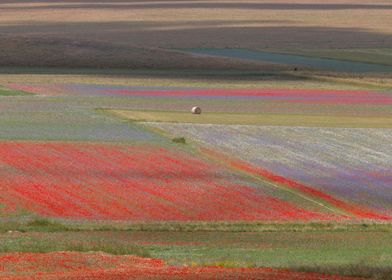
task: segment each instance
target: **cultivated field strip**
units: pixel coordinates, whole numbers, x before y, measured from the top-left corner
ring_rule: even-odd
[[[336,276],[310,272],[297,272],[283,269],[265,268],[233,268],[213,266],[204,267],[173,266],[165,264],[162,260],[154,258],[144,258],[131,255],[122,255],[118,256],[97,252],[82,253],[74,252],[52,252],[50,253],[16,253],[0,254],[0,264],[3,268],[0,272],[0,277],[11,280],[24,279],[37,279],[37,274],[42,279],[114,279],[238,279],[283,280],[341,280],[360,279],[352,277]]]
[[[62,111],[66,108],[83,108],[92,110],[96,108],[130,110],[189,112],[191,106],[195,104],[202,107],[204,112],[214,113],[263,114],[282,114],[287,123],[292,122],[300,122],[300,117],[305,119],[309,116],[314,116],[319,119],[328,118],[321,123],[334,127],[335,117],[350,117],[361,118],[351,123],[349,127],[363,127],[354,123],[368,122],[370,127],[387,127],[380,118],[389,118],[392,114],[390,107],[392,103],[392,95],[385,91],[316,89],[294,89],[275,88],[271,89],[265,88],[243,89],[207,88],[165,86],[136,86],[72,83],[7,83],[8,91],[28,93],[34,93],[32,97],[21,97],[12,102],[9,98],[3,103],[2,108],[9,106],[23,107],[29,111],[39,106],[40,110],[49,110]],[[284,115],[296,115],[297,120],[292,120]],[[274,123],[267,123],[264,125],[274,125]],[[238,124],[234,120],[230,124]],[[316,123],[321,122],[316,119]],[[251,122],[246,124],[255,124]]]
[[[124,122],[98,113],[94,110],[94,102],[90,100],[68,100],[72,98],[60,100],[52,98],[38,98],[34,96],[9,99],[2,100],[0,107],[0,139],[7,140],[48,140],[71,141],[103,141],[118,142],[165,141],[162,137],[147,131],[131,123]]]
[[[216,113],[206,112],[196,116],[187,112],[175,112],[144,110],[100,110],[100,112],[126,119],[132,122],[163,122],[209,124],[232,125],[251,125],[274,126],[288,126],[319,127],[335,127],[388,128],[392,128],[392,118],[388,116],[377,117],[347,116],[322,115],[272,114],[260,113],[256,114],[248,113]]]
[[[249,99],[260,100],[268,102],[281,102],[293,104],[301,103],[306,104],[357,104],[374,104],[372,105],[392,104],[392,96],[381,92],[376,92],[361,90],[327,90],[305,89],[213,89],[184,87],[162,87],[105,85],[93,84],[10,84],[6,85],[11,89],[47,96],[65,95],[72,96],[118,96],[141,97],[190,98],[215,99],[221,100],[232,99]]]
[[[209,147],[230,153],[247,161],[277,174],[312,186],[317,189],[355,203],[368,206],[388,213],[392,213],[392,129],[315,128],[295,127],[270,127],[238,125],[212,125],[168,123],[148,123],[149,126],[163,129],[174,135],[189,138]]]
[[[388,73],[392,73],[392,66],[383,64],[368,63],[351,61],[347,60],[342,60],[327,58],[313,57],[272,52],[267,52],[258,50],[238,49],[185,49],[184,51],[198,55],[216,57],[226,57],[260,61],[274,63],[299,65],[303,68],[324,69],[341,72],[371,73],[373,72]]]
[[[62,83],[64,84],[53,83],[51,84],[17,84],[8,84],[7,87],[17,90],[48,96],[64,95],[89,96],[102,96],[125,95],[139,95],[143,96],[147,95],[157,95],[153,92],[161,92],[182,91],[195,90],[198,88],[186,87],[154,86],[128,86],[114,85],[92,84]]]
[[[344,218],[333,213],[326,213],[322,208],[309,210],[290,202],[271,195],[261,187],[256,187],[240,176],[215,164],[204,161],[176,148],[164,148],[157,146],[59,143],[9,142],[0,142],[0,201],[3,206],[1,210],[2,215],[18,215],[18,211],[28,211],[44,216],[74,219],[152,221],[185,221],[200,220],[204,221],[271,220],[335,220]]]

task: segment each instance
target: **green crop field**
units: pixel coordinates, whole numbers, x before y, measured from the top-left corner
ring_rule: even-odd
[[[15,90],[10,89],[5,87],[1,87],[0,85],[0,96],[18,96],[31,95],[31,93]]]

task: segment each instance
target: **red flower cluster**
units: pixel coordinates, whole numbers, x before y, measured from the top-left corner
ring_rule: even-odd
[[[168,266],[158,259],[154,259],[142,258],[134,256],[116,256],[100,253],[55,252],[51,253],[13,253],[0,255],[0,278],[14,280],[41,279],[71,279],[75,280],[88,279],[194,279],[237,279],[300,280],[339,280],[360,279],[348,277],[327,275],[315,273],[297,272],[286,270],[267,268],[238,268],[204,267]]]
[[[273,197],[265,193],[262,189],[248,185],[241,179],[221,167],[194,157],[190,154],[173,148],[166,149],[155,146],[135,146],[106,144],[1,142],[0,147],[0,203],[4,205],[2,211],[9,212],[22,208],[44,216],[82,219],[158,221],[169,220],[178,221],[203,220],[207,221],[232,220],[324,220],[337,218],[329,215],[305,210],[300,207]]]
[[[162,87],[154,89],[139,87],[122,87],[105,85],[81,84],[7,84],[9,88],[42,95],[77,95],[81,96],[86,95],[94,96],[107,95],[114,96],[118,95],[135,96],[141,97],[146,96],[173,97],[178,98],[196,97],[209,98],[223,97],[246,98],[255,98],[266,101],[295,103],[316,104],[370,104],[381,105],[392,104],[392,97],[384,93],[360,90],[328,90],[306,89],[207,89],[180,89],[173,87]]]

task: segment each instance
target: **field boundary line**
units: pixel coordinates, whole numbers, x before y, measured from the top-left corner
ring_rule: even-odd
[[[299,191],[303,193],[309,193],[309,195],[314,196],[330,204],[353,217],[362,218],[376,219],[381,220],[391,220],[392,218],[388,216],[385,216],[367,208],[359,207],[357,205],[346,202],[326,193],[323,192],[309,186],[270,172],[261,168],[255,167],[245,161],[240,159],[236,160],[231,158],[225,154],[217,152],[201,146],[199,149],[201,153],[209,155],[218,159],[228,161],[227,165],[231,166],[231,167],[236,169],[261,178],[265,178],[271,181],[278,180],[276,181],[281,181],[281,185],[282,184]]]
[[[306,195],[289,188],[285,187],[282,185],[278,184],[266,179],[259,175],[256,175],[251,173],[232,166],[229,164],[223,163],[227,166],[232,169],[240,172],[259,181],[261,181],[267,185],[272,189],[277,189],[285,191],[302,198],[308,201],[328,210],[335,214],[343,215],[341,214],[353,216],[352,214],[337,208],[330,207],[325,204],[318,201]],[[210,155],[209,152],[203,151],[199,148],[199,151],[204,155],[217,162],[220,162],[222,165],[222,161]],[[210,151],[210,150],[203,147],[201,148]]]

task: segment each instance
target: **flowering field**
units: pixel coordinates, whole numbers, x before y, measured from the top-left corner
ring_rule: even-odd
[[[391,175],[392,167],[392,147],[391,143],[392,129],[359,129],[335,128],[274,127],[225,125],[180,124],[168,123],[149,123],[150,126],[158,127],[176,135],[180,135],[197,141],[208,147],[230,153],[252,164],[254,168],[237,163],[236,167],[250,171],[276,181],[280,181],[302,191],[325,192],[312,194],[321,198],[327,194],[355,204],[371,208],[388,215],[392,214],[392,196],[389,190],[392,179]],[[335,205],[339,204],[331,200],[324,197]]]
[[[0,184],[1,188],[0,201],[3,205],[2,211],[4,215],[23,209],[45,216],[79,219],[124,220],[204,220],[208,221],[221,220],[318,220],[339,219],[337,215],[325,212],[320,206],[318,210],[307,210],[290,202],[273,196],[261,187],[247,182],[242,178],[220,167],[197,158],[176,148],[163,148],[155,146],[53,143],[9,142],[1,142],[0,147]]]
[[[8,87],[14,89],[46,96],[57,95],[77,95],[100,96],[119,96],[142,97],[164,97],[187,98],[226,99],[255,99],[261,101],[290,103],[319,104],[366,104],[381,105],[392,104],[392,96],[384,93],[375,92],[360,90],[328,90],[306,89],[208,89],[192,88],[170,87],[149,87],[133,86],[133,87],[109,85],[79,84],[9,84]]]
[[[366,91],[318,90],[267,89],[250,89],[246,90],[214,89],[175,90],[140,90],[124,89],[122,90],[109,90],[108,93],[115,94],[150,96],[194,97],[217,98],[252,98],[265,101],[296,103],[335,104],[359,104],[363,103],[370,104],[392,104],[392,96],[387,95],[382,93],[378,93]]]
[[[18,84],[8,84],[7,87],[16,90],[21,90],[35,94],[49,96],[64,95],[106,96],[124,95],[137,96],[157,96],[161,91],[161,95],[165,95],[164,92],[177,91],[182,91],[186,92],[190,90],[195,90],[195,88],[190,87],[150,86],[130,86],[112,85],[90,84],[75,84],[71,83],[57,84],[56,83],[50,84]]]
[[[187,122],[193,122],[187,114],[192,106],[197,105],[202,107],[205,114],[209,114],[208,121],[203,123],[258,124],[269,125],[291,125],[363,127],[390,127],[392,114],[390,108],[392,97],[389,93],[365,90],[273,89],[217,89],[164,86],[131,86],[65,83],[66,84],[49,83],[45,84],[7,84],[10,88],[36,93],[35,97],[20,99],[16,101],[6,100],[4,106],[10,106],[14,110],[21,107],[25,111],[37,110],[39,104],[39,110],[53,114],[52,110],[67,116],[64,120],[71,119],[70,112],[75,111],[74,115],[85,118],[89,116],[91,121],[102,119],[95,110],[96,108],[116,110],[148,111],[161,114],[156,121],[160,121],[163,113],[182,114],[179,117]],[[34,130],[29,132],[34,135]],[[32,103],[36,107],[31,108]]]
[[[336,280],[361,279],[351,277],[335,276],[315,273],[295,272],[287,270],[267,268],[233,268],[211,267],[196,267],[174,266],[165,265],[160,259],[154,259],[131,256],[116,256],[100,253],[53,252],[55,253],[16,253],[0,254],[0,276],[4,279],[38,279],[78,279],[152,279],[189,279],[265,279],[272,280],[276,279],[305,280],[318,280],[327,279]]]
[[[49,115],[61,115],[63,122],[68,122],[76,116],[94,123],[103,118],[95,109],[146,111],[163,114],[169,113],[182,114],[178,117],[189,122],[188,112],[192,106],[197,105],[202,107],[204,113],[209,114],[208,123],[214,123],[280,125],[302,125],[335,127],[339,126],[350,127],[390,127],[392,94],[384,91],[354,90],[284,89],[217,89],[165,86],[132,86],[67,83],[61,84],[57,83],[33,84],[14,83],[6,85],[15,90],[22,90],[35,93],[33,97],[15,100],[7,99],[3,105],[13,110],[48,112]],[[22,128],[34,136],[34,132],[45,128],[31,129],[27,126]],[[8,116],[1,116],[2,121]],[[2,128],[3,131],[11,128]],[[72,134],[83,133],[78,131]]]
[[[155,134],[145,130],[136,125],[103,115],[98,113],[93,109],[97,106],[94,100],[75,100],[71,97],[67,97],[63,99],[59,99],[30,95],[32,96],[4,97],[0,103],[0,139],[11,140],[26,140],[93,141],[128,142],[138,142],[143,141],[160,142],[165,140]]]
[[[361,127],[374,126],[390,127],[392,96],[386,92],[322,90],[246,90],[200,89],[181,87],[150,87],[79,84],[12,84],[11,89],[35,93],[31,95],[1,98],[0,110],[0,218],[9,221],[0,227],[0,251],[29,253],[0,254],[0,278],[16,279],[127,279],[134,277],[145,279],[231,279],[352,279],[336,276],[281,270],[287,268],[340,273],[363,259],[371,260],[372,265],[389,265],[389,247],[388,224],[392,216],[392,198],[388,193],[392,163],[391,129],[341,129],[297,127],[299,122],[319,126],[321,121],[332,125],[347,119]],[[169,121],[184,123],[155,123],[131,122],[113,113],[142,111],[141,119],[170,117]],[[195,103],[203,108],[202,118],[209,124],[213,118],[215,125],[185,124],[196,119],[188,110]],[[271,116],[290,123],[279,127],[221,124],[237,123],[265,125]],[[161,129],[173,136],[185,137],[187,145],[172,143],[171,139],[157,133]],[[379,232],[366,222],[373,222],[386,228],[387,232]],[[357,226],[345,232],[346,223]],[[151,256],[153,260],[128,255]],[[123,255],[117,256],[104,254],[99,251]],[[271,231],[253,234],[252,230]],[[193,141],[201,143],[196,150]],[[263,113],[268,119],[259,121]],[[362,231],[362,227],[370,230],[367,234]],[[66,252],[76,250],[90,253]]]

